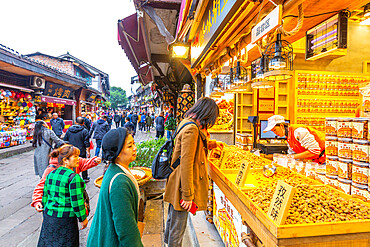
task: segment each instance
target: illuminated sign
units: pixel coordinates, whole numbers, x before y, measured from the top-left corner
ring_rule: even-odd
[[[73,95],[73,89],[60,85],[48,82],[47,83],[43,95],[48,96],[56,97],[59,98],[72,99]]]
[[[244,1],[242,0],[212,0],[208,3],[207,7],[192,43],[191,48],[191,62],[192,66],[200,60],[208,49],[211,44],[212,44],[228,22]]]
[[[282,6],[280,5],[279,5],[272,11],[261,21],[252,29],[252,32],[251,43],[255,43],[266,35],[271,31],[278,27],[281,23]]]

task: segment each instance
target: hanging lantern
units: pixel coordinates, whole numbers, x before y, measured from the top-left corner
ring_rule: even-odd
[[[281,40],[281,34],[278,32],[276,41],[268,45],[265,51],[266,60],[267,68],[266,72],[264,73],[265,79],[270,80],[277,81],[286,80],[290,79],[293,75],[293,48],[291,44],[285,40]]]

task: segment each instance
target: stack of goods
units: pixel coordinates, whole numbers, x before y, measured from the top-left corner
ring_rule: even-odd
[[[251,134],[241,133],[237,133],[236,136],[236,143],[235,145],[240,148],[244,150],[249,151],[252,149],[253,142],[253,138]]]
[[[325,118],[321,117],[298,117],[297,120],[297,124],[302,124],[308,126],[313,127],[318,130],[324,132],[325,130]]]
[[[251,164],[250,168],[262,168],[266,165],[270,164],[272,162],[270,161],[262,158],[256,155],[235,146],[231,146],[225,145],[224,146],[218,159],[214,161],[216,166],[217,165],[220,169],[239,169],[240,166],[243,160]],[[215,158],[217,157],[213,157],[211,158]]]
[[[369,138],[369,123],[370,119],[364,118],[326,118],[326,153],[327,157],[326,166],[326,183],[333,185],[342,191],[353,196],[361,199],[365,201],[370,201],[369,180],[369,155],[370,151]]]
[[[0,131],[0,148],[2,148],[19,145],[26,143],[27,130],[25,129],[11,129],[4,131]]]
[[[231,100],[228,101],[224,99],[217,101],[216,102],[219,108],[219,115],[214,126],[210,129],[210,131],[215,130],[221,131],[225,131],[232,130],[233,124],[234,102]]]

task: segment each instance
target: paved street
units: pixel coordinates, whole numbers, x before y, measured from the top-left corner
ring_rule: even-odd
[[[42,222],[42,217],[41,213],[37,213],[35,209],[30,206],[33,189],[39,180],[38,176],[34,175],[33,160],[33,151],[0,160],[0,247],[27,246],[36,246]],[[90,198],[91,212],[88,220],[94,215],[97,202],[99,189],[95,187],[93,181],[103,173],[103,166],[100,165],[89,170],[89,175],[92,181],[87,184],[87,190]],[[152,130],[150,133],[138,131],[134,141],[139,142],[155,136],[155,131]],[[87,237],[91,221],[90,221],[87,229],[80,231],[80,246],[86,246]]]

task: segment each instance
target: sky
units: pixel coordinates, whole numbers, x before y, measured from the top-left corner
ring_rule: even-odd
[[[135,13],[134,3],[130,0],[65,0],[61,1],[39,0],[13,0],[11,1],[2,1],[1,5],[0,26],[0,43],[8,47],[17,51],[23,55],[38,52],[54,56],[64,55],[67,51],[72,55],[108,74],[110,78],[110,85],[121,87],[127,92],[127,96],[131,94],[131,77],[137,75],[125,54],[123,49],[119,46],[117,38],[117,21]]]

